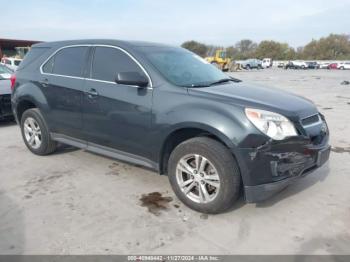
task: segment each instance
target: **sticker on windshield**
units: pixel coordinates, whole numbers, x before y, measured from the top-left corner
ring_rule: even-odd
[[[193,57],[202,62],[202,63],[209,64],[209,62],[197,55],[193,55]]]

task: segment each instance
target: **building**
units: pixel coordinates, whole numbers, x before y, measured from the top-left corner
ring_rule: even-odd
[[[0,38],[0,59],[4,56],[10,57],[13,56],[18,56],[22,58],[33,44],[39,43],[41,41],[22,40],[8,39],[4,39]]]

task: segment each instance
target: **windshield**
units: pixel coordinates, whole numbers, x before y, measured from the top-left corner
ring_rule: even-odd
[[[147,58],[167,80],[176,85],[190,87],[211,85],[209,84],[228,78],[228,76],[214,66],[210,64],[200,57],[186,50],[178,48],[170,48],[148,47],[143,49],[144,53]]]

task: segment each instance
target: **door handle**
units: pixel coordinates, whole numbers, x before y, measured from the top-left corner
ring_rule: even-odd
[[[95,97],[99,95],[97,91],[95,90],[97,89],[91,88],[90,90],[86,92],[89,98],[91,98]]]
[[[47,78],[44,78],[39,82],[43,87],[47,87],[49,83],[48,79]]]

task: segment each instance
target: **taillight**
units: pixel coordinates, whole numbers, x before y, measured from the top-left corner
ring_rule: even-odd
[[[11,89],[13,92],[15,85],[16,79],[16,75],[14,74],[12,74],[10,78],[11,84]]]

